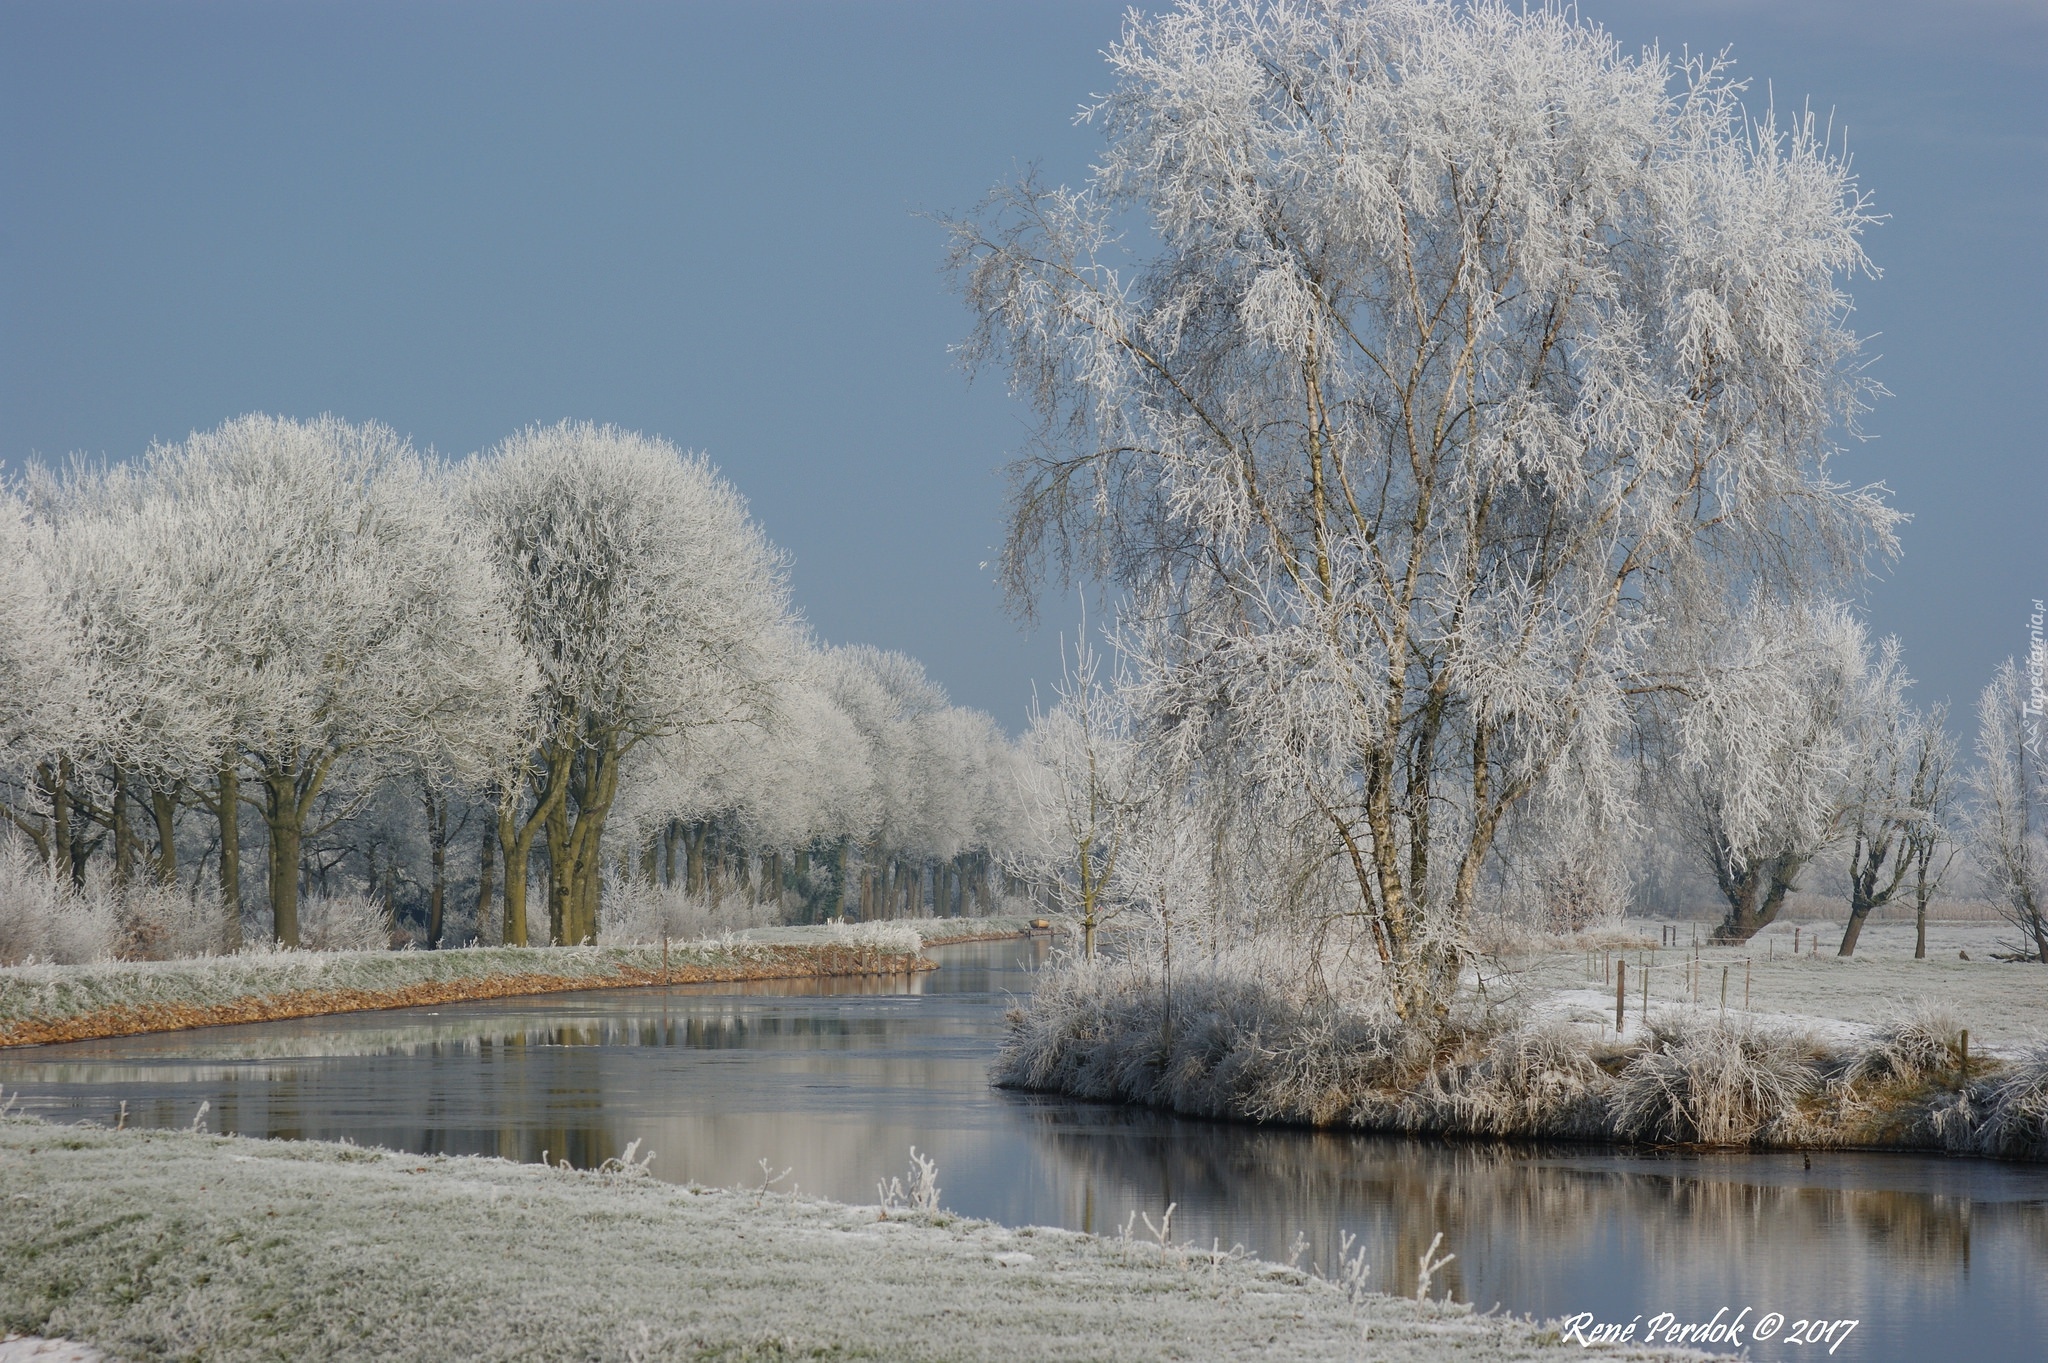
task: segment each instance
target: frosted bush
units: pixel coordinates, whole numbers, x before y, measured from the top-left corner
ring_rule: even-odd
[[[893,954],[916,954],[923,949],[923,937],[916,927],[907,922],[889,921],[849,923],[840,920],[829,923],[825,930],[826,939],[832,943],[850,945]]]
[[[719,936],[724,933],[777,925],[781,920],[781,910],[772,903],[754,903],[747,895],[728,894],[715,901],[687,894],[682,888],[624,880],[608,874],[603,883],[599,915],[599,941],[606,944],[658,944],[664,939],[683,941]]]
[[[1615,1134],[1634,1140],[1722,1145],[1750,1143],[1794,1117],[1799,1101],[1817,1087],[1818,1077],[1807,1058],[1812,1048],[1802,1037],[1760,1029],[1687,1019],[1654,1023],[1651,1045],[1626,1066],[1616,1090],[1613,1112]]]
[[[1155,1105],[1202,1115],[1329,1123],[1343,1118],[1373,1091],[1419,1078],[1427,1062],[1426,1046],[1387,1015],[1310,993],[1303,984],[1309,974],[1285,952],[1266,946],[1230,949],[1174,973],[1170,984],[1151,964],[1127,958],[1068,959],[1042,974],[1029,1008],[1016,1013],[993,1070],[998,1084]]]
[[[98,886],[85,893],[77,892],[39,858],[32,847],[17,834],[0,837],[0,965],[14,965],[32,961],[72,964],[113,958],[121,942],[121,926],[112,896]]]
[[[204,885],[190,892],[178,887],[146,883],[131,887],[119,902],[118,917],[122,939],[120,954],[129,960],[171,960],[213,955],[220,951],[223,934],[223,913],[216,890]]]
[[[1509,1031],[1492,1041],[1483,1060],[1448,1097],[1460,1130],[1491,1135],[1598,1136],[1607,1133],[1606,1095],[1614,1083],[1590,1056],[1584,1037],[1567,1025],[1555,1024]]]
[[[1913,1080],[1951,1072],[1957,1067],[1960,1024],[1952,1012],[1944,1006],[1923,1003],[1911,1009],[1905,1017],[1876,1026],[1869,1043],[1856,1054],[1844,1076],[1849,1083]]]
[[[300,942],[305,949],[320,951],[367,951],[388,949],[391,943],[392,919],[384,906],[365,893],[346,893],[329,895],[308,895],[299,905]]]
[[[2002,1071],[1971,1093],[1972,1105],[1981,1112],[1970,1146],[1981,1153],[2012,1158],[2048,1160],[2048,1041],[2027,1048]]]

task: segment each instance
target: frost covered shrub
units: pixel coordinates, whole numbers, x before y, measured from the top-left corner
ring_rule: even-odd
[[[336,895],[310,895],[299,904],[299,929],[301,946],[317,951],[367,951],[388,949],[391,944],[392,920],[384,906],[364,893],[344,893]]]
[[[908,922],[886,921],[855,923],[836,921],[826,924],[825,934],[828,941],[893,954],[916,954],[923,949],[923,936],[915,926]]]
[[[1584,1038],[1567,1025],[1554,1024],[1514,1029],[1491,1040],[1483,1060],[1461,1076],[1462,1082],[1443,1093],[1455,1129],[1474,1134],[1505,1136],[1597,1137],[1608,1133],[1607,1096],[1614,1082],[1592,1059]]]
[[[1626,1066],[1615,1091],[1612,1116],[1615,1133],[1627,1139],[1717,1145],[1746,1144],[1766,1135],[1795,1115],[1798,1102],[1817,1087],[1818,1077],[1809,1060],[1812,1045],[1797,1035],[1685,1018],[1654,1023],[1651,1044]]]
[[[682,888],[623,880],[608,874],[603,882],[598,925],[598,940],[604,944],[659,944],[665,936],[672,941],[714,937],[723,933],[776,925],[781,922],[781,910],[772,903],[754,903],[744,894],[729,894],[716,901],[687,894]]]
[[[1945,1006],[1922,1003],[1910,1011],[1904,1018],[1876,1025],[1868,1043],[1856,1053],[1843,1077],[1848,1084],[1894,1081],[1912,1081],[1953,1071],[1957,1065],[1960,1023]]]
[[[73,964],[113,958],[121,944],[121,924],[112,896],[97,886],[81,894],[41,861],[27,841],[15,835],[0,837],[0,966],[31,962]]]
[[[133,886],[119,900],[118,917],[121,935],[120,956],[130,960],[176,960],[212,955],[220,950],[223,933],[222,911],[216,890],[207,885],[190,892],[178,887],[146,883]]]
[[[997,1084],[1146,1104],[1194,1114],[1325,1124],[1344,1119],[1376,1089],[1403,1089],[1427,1067],[1427,1052],[1387,1014],[1305,996],[1301,969],[1286,969],[1273,952],[1239,948],[1165,978],[1150,965],[1126,958],[1068,959],[1042,974],[1029,1008],[1016,1013],[993,1070]]]
[[[1973,1088],[1966,1107],[1975,1109],[1975,1130],[1969,1133],[1965,1147],[1987,1155],[2028,1159],[2048,1159],[2048,1042],[2039,1042],[2024,1051],[2001,1072]]]

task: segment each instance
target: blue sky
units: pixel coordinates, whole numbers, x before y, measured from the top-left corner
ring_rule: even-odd
[[[99,3],[0,3],[0,462],[81,451],[118,459],[250,409],[383,420],[444,453],[465,454],[528,422],[585,416],[659,433],[714,457],[793,558],[796,598],[823,637],[911,651],[955,696],[1016,727],[1074,612],[1057,600],[1032,634],[1005,615],[986,563],[1001,535],[1003,465],[1028,428],[997,381],[968,384],[947,353],[968,319],[940,276],[941,234],[919,211],[959,211],[1025,161],[1069,181],[1084,175],[1095,141],[1070,115],[1106,79],[1100,58],[1122,11],[1116,3],[943,4]],[[1969,703],[1997,660],[2024,647],[2027,606],[2048,591],[2048,474],[2039,416],[2048,364],[2048,7],[2037,0],[1588,1],[1581,10],[1630,42],[1732,50],[1757,100],[1832,110],[1887,221],[1868,241],[1885,277],[1856,286],[1860,321],[1890,389],[1843,476],[1888,482],[1913,516],[1902,560],[1869,587],[1876,627],[1902,635],[1923,696]]]

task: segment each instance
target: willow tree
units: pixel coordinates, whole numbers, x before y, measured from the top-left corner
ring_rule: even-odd
[[[1189,702],[1222,697],[1229,759],[1295,791],[1352,888],[1329,913],[1364,926],[1403,1016],[1436,1016],[1456,987],[1479,874],[1505,814],[1566,765],[1581,779],[1620,781],[1612,752],[1667,583],[1774,570],[1773,550],[1793,530],[1846,559],[1890,533],[1883,503],[1831,479],[1827,461],[1867,395],[1842,280],[1866,265],[1858,237],[1871,218],[1846,164],[1811,121],[1750,117],[1722,66],[1631,54],[1568,11],[1419,0],[1187,0],[1165,15],[1132,17],[1108,54],[1114,87],[1086,111],[1108,140],[1092,179],[1079,189],[1017,182],[953,228],[953,262],[978,321],[966,358],[1003,366],[1043,419],[1041,447],[1018,466],[1006,568],[1020,592],[1048,565],[1104,575],[1173,623]]]
[[[641,744],[717,726],[761,723],[772,713],[777,675],[790,646],[783,563],[749,517],[742,497],[701,456],[684,454],[665,441],[605,426],[568,422],[525,430],[468,464],[464,492],[467,511],[491,550],[503,607],[541,680],[532,741],[502,789],[499,823],[504,860],[506,941],[525,944],[527,867],[537,833],[548,844],[550,941],[574,944],[596,938],[603,835],[625,762]]]
[[[302,847],[314,803],[344,768],[357,788],[370,789],[380,775],[448,764],[451,752],[478,766],[491,744],[516,727],[530,680],[497,595],[487,556],[461,533],[443,490],[405,441],[385,426],[252,415],[150,452],[151,496],[168,505],[176,527],[170,570],[184,595],[170,599],[198,638],[200,666],[228,719],[215,796],[228,855],[234,810],[245,800],[258,806],[268,834],[267,880],[276,938],[295,947]]]

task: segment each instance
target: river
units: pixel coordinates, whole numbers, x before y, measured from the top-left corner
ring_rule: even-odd
[[[877,1180],[906,1173],[911,1146],[936,1160],[943,1205],[964,1216],[1150,1238],[1171,1206],[1170,1238],[1226,1247],[1331,1270],[1351,1235],[1383,1291],[1413,1292],[1417,1259],[1436,1233],[1455,1258],[1435,1278],[1459,1300],[1548,1317],[1711,1319],[1716,1314],[1859,1321],[1832,1354],[1847,1363],[2048,1359],[2048,1167],[1903,1155],[1677,1153],[1401,1139],[1241,1127],[991,1089],[985,1074],[1008,1007],[1028,994],[1043,943],[999,942],[936,949],[941,969],[916,977],[600,991],[239,1026],[0,1052],[0,1088],[51,1120],[136,1124],[187,1127],[203,1101],[210,1128],[261,1137],[339,1139],[411,1151],[599,1163],[637,1140],[660,1178],[716,1186],[776,1182],[843,1201],[874,1202]],[[1828,1345],[1789,1346],[1781,1340],[1751,1348],[1755,1359],[1827,1357]]]

